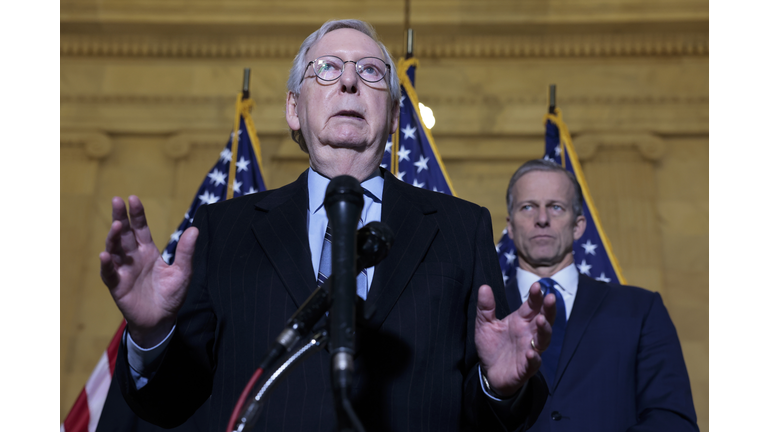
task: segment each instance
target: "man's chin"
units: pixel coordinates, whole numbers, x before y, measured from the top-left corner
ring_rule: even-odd
[[[524,258],[531,266],[536,267],[552,267],[557,265],[563,262],[563,257],[555,254],[549,253],[539,253],[537,254],[532,254]]]
[[[320,137],[320,142],[325,145],[334,148],[358,149],[363,150],[369,147],[369,143],[370,139],[362,134],[358,133],[337,133],[330,136],[324,137]]]

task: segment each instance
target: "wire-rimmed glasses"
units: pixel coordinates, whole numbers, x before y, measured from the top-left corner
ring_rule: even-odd
[[[374,57],[368,57],[362,58],[356,61],[344,61],[338,57],[329,55],[320,57],[308,63],[307,68],[311,65],[316,76],[323,81],[333,81],[339,78],[343,73],[346,63],[351,63],[355,64],[355,70],[360,78],[369,83],[376,83],[382,80],[391,69],[391,65],[387,64],[381,59]]]

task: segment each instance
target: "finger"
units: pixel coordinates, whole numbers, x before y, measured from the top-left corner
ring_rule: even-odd
[[[520,306],[517,312],[522,318],[528,321],[532,320],[539,312],[541,307],[541,301],[542,293],[538,282],[536,282],[530,287],[528,300]]]
[[[556,298],[554,294],[550,293],[544,299],[542,310],[545,317],[548,322],[553,325],[555,321],[557,313],[565,313],[565,311],[557,311],[556,304]]]
[[[112,260],[112,256],[106,251],[102,251],[99,255],[100,263],[100,272],[101,278],[105,285],[110,289],[115,288],[119,283],[119,275]]]
[[[123,201],[120,197],[114,196],[111,201],[112,209],[112,221],[120,221],[125,229],[129,229],[130,225],[127,212],[125,203]]]
[[[496,319],[495,314],[495,301],[492,290],[489,285],[481,285],[478,291],[477,312],[477,319],[478,323],[488,323],[492,322]]]
[[[540,354],[532,349],[530,349],[526,352],[525,356],[527,363],[525,366],[525,378],[526,380],[533,376],[540,368],[542,364],[542,359]]]
[[[150,230],[148,226],[144,208],[142,203],[138,197],[134,195],[130,195],[128,200],[129,204],[129,212],[131,221],[131,225],[134,231],[137,241],[141,244],[151,244],[153,243]]]
[[[542,352],[547,349],[550,343],[552,334],[552,326],[543,315],[538,315],[534,321],[536,325],[536,332],[533,339],[536,346],[540,352]]]
[[[112,197],[112,213],[113,227],[115,221],[121,222],[120,241],[121,245],[125,251],[133,251],[137,246],[135,238],[131,228],[131,223],[129,220],[126,205],[120,197]]]
[[[527,371],[531,371],[530,375],[532,376],[535,371],[539,369],[542,363],[541,355],[532,348],[530,348],[525,355],[528,362],[528,366],[526,369]]]
[[[532,310],[538,313],[540,310],[544,301],[544,296],[540,286],[539,282],[535,282],[532,286],[529,292],[528,302]]]
[[[199,233],[198,229],[194,227],[191,227],[186,229],[179,240],[175,253],[174,266],[178,266],[179,270],[188,277],[191,276],[192,270],[192,258],[193,258],[196,241]]]
[[[123,224],[120,220],[115,220],[110,227],[105,243],[105,251],[111,254],[118,255],[124,255],[124,251],[121,244],[120,239],[121,231],[122,233]]]

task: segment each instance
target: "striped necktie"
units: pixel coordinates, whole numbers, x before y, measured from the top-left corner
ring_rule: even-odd
[[[332,235],[330,222],[327,227],[321,252],[318,275],[317,277],[318,287],[322,285],[327,279],[331,271],[331,255]],[[367,297],[368,288],[367,277],[367,270],[363,268],[356,278],[357,293],[364,301]]]

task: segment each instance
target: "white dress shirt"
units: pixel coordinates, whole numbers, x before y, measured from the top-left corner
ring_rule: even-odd
[[[574,263],[564,268],[551,277],[556,283],[555,287],[562,295],[565,305],[565,312],[566,320],[569,318],[577,292],[579,274]],[[530,289],[533,283],[537,282],[542,278],[534,274],[519,267],[517,269],[516,278],[519,291],[523,303],[528,299]]]
[[[307,229],[314,275],[318,275],[321,254],[328,222],[325,207],[323,206],[326,190],[330,180],[310,168],[308,175],[308,182],[309,204],[307,219]],[[364,200],[364,205],[358,227],[359,228],[370,222],[381,220],[381,202],[384,180],[380,173],[377,169],[378,175],[368,179],[361,184],[365,192],[363,196]],[[368,291],[370,291],[375,267],[366,268]]]

